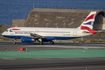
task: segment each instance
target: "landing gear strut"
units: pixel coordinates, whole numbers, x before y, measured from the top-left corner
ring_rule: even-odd
[[[16,44],[16,40],[15,38],[13,44]]]
[[[53,45],[55,43],[52,41],[50,41],[50,44]]]
[[[38,42],[41,44],[39,45],[43,45],[43,42],[41,38],[39,40],[38,38]]]

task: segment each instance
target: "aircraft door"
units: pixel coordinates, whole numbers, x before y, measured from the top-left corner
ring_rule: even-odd
[[[73,36],[77,36],[77,29],[74,29],[73,32]]]

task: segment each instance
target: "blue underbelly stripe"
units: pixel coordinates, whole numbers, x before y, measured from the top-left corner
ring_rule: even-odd
[[[70,39],[81,38],[79,37],[62,37],[52,36],[54,37],[53,41],[54,39],[59,40],[63,40]],[[24,36],[13,36],[7,35],[3,35],[4,37],[11,38],[21,39],[21,37],[26,37]],[[45,37],[49,37],[51,36],[47,36]]]

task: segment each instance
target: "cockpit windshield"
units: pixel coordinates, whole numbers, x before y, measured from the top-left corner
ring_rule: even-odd
[[[4,31],[7,32],[8,32],[8,30]]]

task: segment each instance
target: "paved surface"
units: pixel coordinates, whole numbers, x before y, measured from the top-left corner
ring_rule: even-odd
[[[68,58],[60,59],[61,58],[57,59],[36,59],[32,58],[34,59],[0,59],[0,69],[3,70],[1,69],[5,69],[9,70],[7,69],[12,70],[24,70],[22,69],[27,70],[105,70],[105,58],[87,58],[89,59],[85,58],[78,59],[80,58],[76,58],[70,59],[72,58],[66,59]]]
[[[20,48],[28,48],[28,51],[39,50],[50,50],[63,49],[82,49],[80,48],[84,49],[82,48],[89,49],[105,49],[105,43],[100,44],[100,43],[95,44],[93,43],[56,43],[53,45],[48,44],[50,43],[44,43],[44,45],[39,45],[39,43],[25,43],[17,42],[17,44],[15,45],[13,45],[13,42],[0,42],[0,51],[5,51],[6,48],[8,51],[17,51],[19,47]]]
[[[15,70],[13,69],[21,70],[25,69],[26,70],[105,70],[105,58],[45,58],[41,59],[43,58],[39,58],[23,59],[17,59],[11,58],[13,59],[4,58],[2,59],[0,59],[0,70]],[[12,42],[0,42],[0,50],[1,52],[5,51],[6,48],[8,52],[9,51],[17,51],[19,47],[27,47],[29,51],[36,50],[54,50],[58,49],[56,50],[63,49],[61,50],[66,49],[70,49],[83,48],[87,49],[89,48],[98,50],[96,49],[103,49],[105,48],[105,44],[91,44],[87,43],[89,44],[83,43],[85,44],[81,43],[56,43],[53,45],[49,45],[49,43],[45,43],[45,45],[39,45],[39,43],[23,43],[17,42],[17,44],[15,45],[12,44]]]

